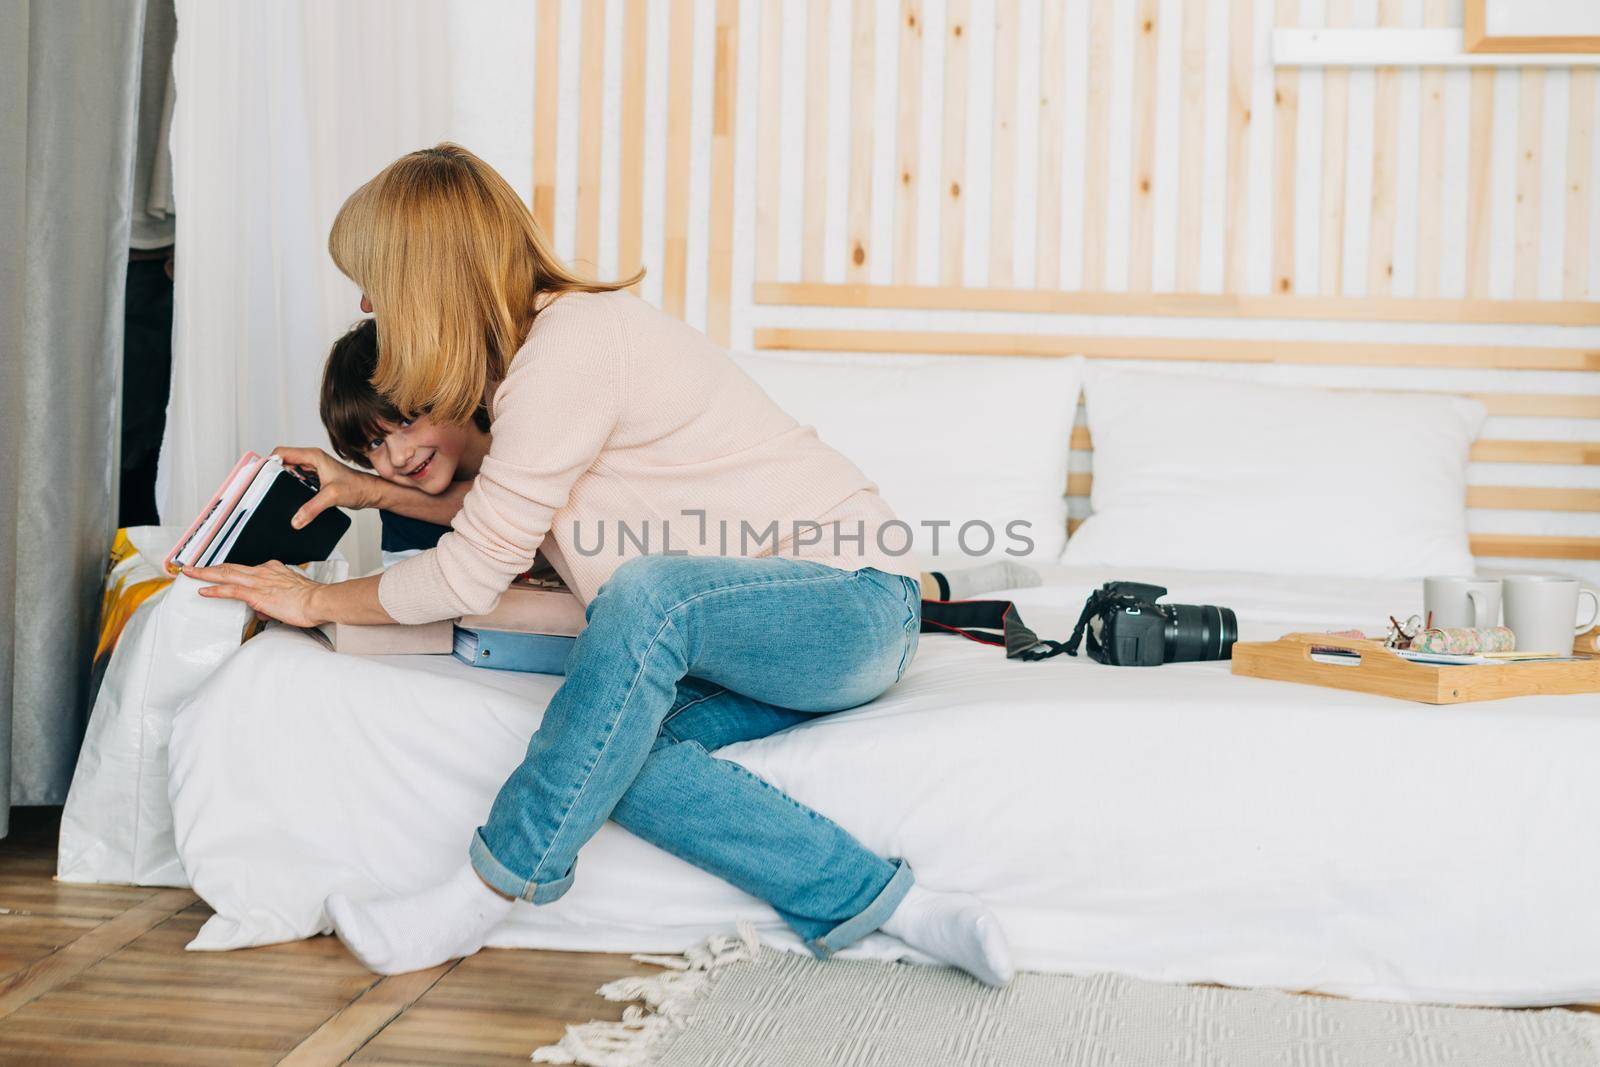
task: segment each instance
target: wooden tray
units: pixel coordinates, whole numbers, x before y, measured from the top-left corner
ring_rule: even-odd
[[[1532,695],[1600,694],[1600,655],[1580,654],[1579,661],[1460,665],[1432,665],[1407,661],[1386,649],[1381,640],[1341,637],[1310,633],[1293,633],[1271,642],[1238,643],[1233,648],[1232,669],[1233,674],[1345,689],[1434,704],[1447,704]],[[1345,649],[1359,653],[1361,658],[1346,664],[1312,660],[1312,649]]]

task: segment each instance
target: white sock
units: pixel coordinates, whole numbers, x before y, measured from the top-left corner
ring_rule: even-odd
[[[355,903],[339,893],[328,897],[324,906],[339,938],[364,965],[377,973],[389,975],[425,969],[451,959],[472,955],[481,948],[490,932],[509,914],[514,902],[486,886],[469,863],[441,884],[414,894]]]
[[[1036,587],[1042,584],[1041,576],[1032,568],[1012,560],[1001,560],[983,566],[951,572],[942,572],[949,589],[949,600],[969,599],[995,590],[1029,588]]]
[[[912,947],[944,963],[961,969],[988,986],[1004,986],[1015,976],[1008,945],[995,916],[975,897],[965,894],[933,892],[914,885],[881,929]]]

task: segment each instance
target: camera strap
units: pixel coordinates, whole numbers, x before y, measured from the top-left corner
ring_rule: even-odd
[[[1062,642],[1039,638],[1023,621],[1014,602],[1001,600],[976,600],[956,601],[923,599],[921,633],[953,633],[979,643],[1004,648],[1007,658],[1033,661],[1046,659],[1068,651]]]
[[[1089,627],[1089,623],[1102,606],[1103,598],[1103,591],[1096,591],[1088,600],[1073,631],[1063,648],[1068,655],[1076,656],[1081,642],[1086,636],[1088,656],[1098,662],[1106,662],[1105,653],[1093,630]]]

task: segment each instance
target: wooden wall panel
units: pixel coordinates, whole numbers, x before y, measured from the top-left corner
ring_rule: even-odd
[[[1449,345],[1300,341],[1294,342],[1108,335],[1059,335],[1028,333],[766,328],[754,332],[753,345],[757,350],[925,355],[1061,357],[1080,354],[1094,359],[1250,365],[1425,368],[1436,371],[1517,367],[1527,371],[1600,373],[1600,351],[1547,348],[1518,350]],[[1600,488],[1584,484],[1530,485],[1483,481],[1468,485],[1465,506],[1477,512],[1559,514],[1600,530]],[[1500,478],[1517,478],[1504,467],[1577,469],[1600,468],[1600,441],[1487,438],[1474,442],[1469,457],[1473,463],[1495,465]],[[1473,552],[1482,557],[1600,561],[1600,537],[1473,531]],[[1600,393],[1475,393],[1491,417],[1530,417],[1555,420],[1600,419]],[[1065,492],[1085,505],[1092,486],[1092,473],[1074,468]],[[1080,416],[1069,441],[1073,452],[1090,453],[1093,444]]]
[[[1295,228],[1297,193],[1297,140],[1299,96],[1299,71],[1285,68],[1276,71],[1274,92],[1275,146],[1272,280],[1271,290],[1282,295],[1295,293]],[[1297,25],[1299,0],[1277,0],[1276,25],[1282,27]]]
[[[1231,0],[1227,61],[1228,65],[1227,150],[1226,176],[1227,202],[1224,216],[1225,240],[1223,292],[1246,292],[1249,225],[1247,210],[1250,196],[1250,125],[1252,121],[1254,4],[1271,0]]]
[[[1442,265],[1442,233],[1444,188],[1445,72],[1439,68],[1429,68],[1422,72],[1419,142],[1417,257],[1415,295],[1423,300],[1439,297]],[[1424,25],[1431,28],[1443,28],[1448,20],[1448,0],[1425,0]]]
[[[1495,71],[1477,68],[1471,75],[1468,192],[1466,279],[1466,297],[1479,301],[1489,296],[1491,214],[1490,207],[1490,188],[1494,115],[1494,96]]]
[[[864,282],[870,278],[869,247],[872,243],[873,145],[874,141],[875,97],[874,63],[877,28],[875,4],[867,0],[854,2],[854,21],[852,39],[851,126],[847,231],[848,262],[845,276],[854,282]],[[880,250],[872,247],[871,256],[880,255]]]
[[[561,0],[538,0],[535,71],[534,186],[531,199],[533,213],[548,233],[554,229],[557,161],[556,143],[559,109],[558,88]]]
[[[1567,153],[1567,175],[1562,279],[1563,297],[1570,301],[1583,300],[1588,293],[1588,256],[1591,242],[1597,238],[1591,232],[1592,220],[1590,206],[1592,185],[1600,176],[1591,172],[1595,133],[1597,72],[1592,69],[1571,72]]]
[[[1009,355],[1052,357],[1080,354],[1098,359],[1193,361],[1238,364],[1303,364],[1496,370],[1510,367],[1529,371],[1600,372],[1600,349],[1439,344],[1413,344],[1306,340],[1296,341],[1052,333],[1041,330],[1019,333],[992,331],[961,333],[947,331],[766,328],[755,331],[755,347],[791,350],[959,355]]]
[[[711,205],[708,240],[706,332],[714,338],[726,342],[730,337],[732,305],[732,271],[734,251],[732,205],[734,201],[736,104],[738,88],[737,46],[739,26],[739,0],[717,0],[713,46],[713,88],[709,184]]]
[[[1343,294],[1346,186],[1348,169],[1346,149],[1349,123],[1349,92],[1350,72],[1343,69],[1329,69],[1322,72],[1323,88],[1321,194],[1318,271],[1320,293],[1325,296],[1338,296]],[[1325,26],[1336,28],[1348,27],[1350,0],[1327,0]]]
[[[773,349],[1045,356],[1081,351],[1105,360],[1202,361],[1222,372],[1266,365],[1317,372],[1343,386],[1408,368],[1484,401],[1496,428],[1473,449],[1474,464],[1519,466],[1472,487],[1474,512],[1592,518],[1600,489],[1600,331],[1600,158],[1595,129],[1600,93],[1595,71],[1273,69],[1266,35],[1275,26],[1449,26],[1457,5],[1445,0],[531,0],[535,5],[532,207],[580,266],[652,271],[641,291],[725,343]],[[1479,545],[1545,559],[1588,551],[1598,527],[1479,530]],[[1089,330],[1071,319],[1109,315],[1129,322]],[[621,48],[600,39],[621,21]]]
[[[1519,140],[1516,157],[1515,258],[1514,284],[1516,297],[1520,299],[1536,299],[1539,289],[1539,265],[1541,250],[1540,215],[1541,180],[1543,157],[1541,145],[1545,71],[1528,67],[1520,72],[1520,96],[1517,129]]]
[[[921,0],[903,0],[899,24],[899,99],[897,137],[897,159],[893,270],[896,283],[907,284],[915,283],[918,248],[917,231],[917,184],[922,174],[918,150],[922,88],[921,65],[923,30]]]
[[[1151,293],[1162,278],[1178,292],[1350,298],[1350,317],[1361,318],[1361,299],[1450,301],[1515,300],[1501,321],[1552,321],[1529,304],[1587,303],[1600,281],[1587,275],[1594,220],[1587,206],[1588,155],[1576,150],[1565,163],[1581,190],[1564,196],[1578,231],[1555,250],[1543,248],[1539,138],[1543,75],[1532,71],[1474,71],[1465,101],[1468,171],[1458,175],[1444,167],[1445,129],[1452,121],[1444,72],[1382,69],[1362,84],[1362,115],[1351,114],[1352,71],[1334,68],[1307,73],[1261,63],[1268,26],[1310,26],[1309,13],[1329,27],[1353,25],[1352,0],[1184,0],[1172,25],[1162,24],[1160,0],[998,0],[978,6],[955,0],[925,11],[921,0],[899,2],[897,100],[896,149],[896,202],[868,204],[871,96],[876,81],[871,0],[819,0],[808,5],[805,158],[788,159],[781,139],[759,134],[759,169],[798,168],[807,175],[800,213],[805,252],[799,278],[779,277],[772,257],[759,257],[755,282],[867,282],[865,238],[877,210],[894,213],[893,284],[965,288],[966,247],[982,237],[987,253],[985,289],[1014,289],[1016,234],[1031,228],[1036,257],[1032,288],[1061,290],[1061,257],[1081,263],[1072,292]],[[851,131],[827,131],[824,106],[831,72],[818,24],[847,5],[862,43],[849,63]],[[840,265],[821,261],[827,216],[823,160],[841,150],[852,155],[850,222]],[[1315,249],[1316,280],[1295,278],[1297,212],[1302,195],[1318,200],[1320,224],[1302,235]],[[1496,143],[1495,79],[1522,76],[1514,143]],[[1037,191],[1025,203],[1015,195],[1019,127],[1037,130]],[[1572,78],[1573,143],[1581,149],[1593,125],[1592,72]],[[1314,187],[1302,189],[1296,154],[1304,123],[1320,148],[1320,173]],[[1158,234],[1159,156],[1175,159],[1176,206]],[[1181,116],[1161,143],[1156,86],[1164,79],[1176,81]],[[988,150],[986,204],[968,205],[964,180],[978,150]],[[984,78],[994,87],[983,137],[969,128],[969,91]],[[1063,96],[1082,85],[1086,119],[1080,140],[1067,142]],[[1445,230],[1465,226],[1466,269],[1441,269]],[[1023,49],[1039,70],[1039,94],[1019,111],[1017,74]],[[1066,39],[1076,25],[1088,27],[1086,77],[1066,64]],[[1563,262],[1560,299],[1542,299],[1539,264],[1553,254]],[[1378,26],[1407,26],[1407,0],[1375,0]],[[934,124],[924,123],[926,73],[942,86],[942,113]],[[1490,265],[1500,255],[1512,262],[1510,291],[1490,294]],[[1449,0],[1425,0],[1416,8],[1424,25],[1448,24]],[[1467,219],[1444,218],[1446,183],[1463,185]],[[1497,159],[1508,161],[1518,180],[1503,203],[1492,186]],[[1081,169],[1081,204],[1062,204],[1062,168]],[[1039,33],[1024,41],[1018,35],[1023,3],[1037,3]],[[1515,247],[1495,247],[1495,215],[1514,218]],[[1220,83],[1225,98],[1219,123],[1206,124],[1208,87]],[[919,217],[919,192],[927,182],[937,189],[938,212]],[[1371,174],[1371,197],[1347,218],[1352,191]],[[1317,78],[1316,108],[1300,107],[1301,80]],[[776,101],[761,93],[762,130],[778,121]],[[1064,217],[1081,219],[1080,240],[1063,246]],[[1407,93],[1415,105],[1406,129],[1399,100]],[[1207,222],[1220,228],[1220,248],[1207,245]],[[930,132],[941,141],[930,158],[920,140]],[[1253,101],[1271,100],[1272,114],[1253,115]],[[971,42],[993,40],[993,48],[974,56]],[[934,159],[939,174],[919,173],[924,158]],[[925,48],[928,33],[941,35],[942,49]],[[1258,204],[1268,205],[1264,225],[1251,217]],[[973,32],[973,18],[989,19],[985,35]],[[1175,48],[1160,48],[1162,34],[1177,35]],[[1582,310],[1549,310],[1565,322]],[[1212,181],[1220,182],[1220,202],[1208,198]],[[1268,188],[1252,189],[1253,176],[1265,176]]]
[[[647,6],[645,0],[627,0],[624,18],[622,89],[620,132],[618,225],[618,262],[620,276],[631,276],[643,266],[643,193]]]
[[[1181,78],[1182,111],[1179,134],[1179,202],[1176,241],[1175,277],[1178,291],[1199,292],[1200,242],[1205,142],[1206,137],[1204,99],[1208,5],[1227,0],[1192,0],[1183,7]]]
[[[671,0],[671,17],[668,42],[667,127],[664,242],[662,271],[663,309],[682,318],[685,314],[687,274],[691,110],[694,51],[694,0]],[[599,87],[591,84],[583,87],[585,95],[598,91]]]
[[[944,79],[942,146],[943,165],[940,204],[939,278],[941,285],[959,287],[963,280],[966,198],[966,157],[969,35],[967,0],[947,0],[944,51]]]
[[[778,274],[779,234],[779,145],[780,123],[777,119],[781,105],[781,60],[782,0],[761,0],[758,112],[766,120],[759,123],[757,134],[756,250],[755,269],[757,277],[776,278]]]
[[[747,0],[602,0],[564,5],[561,0],[532,0],[536,3],[532,206],[535,217],[552,237],[558,236],[558,194],[569,194],[575,211],[571,247],[558,247],[580,271],[594,276],[613,254],[619,276],[629,277],[645,265],[657,273],[662,307],[703,327],[718,340],[729,340],[732,314],[733,215],[740,14],[748,7],[760,19],[763,5]],[[777,258],[776,214],[762,219],[759,273],[771,273]],[[695,191],[690,180],[698,156],[709,208],[703,230],[690,234]],[[608,60],[605,38],[608,10],[620,12],[621,48]],[[615,183],[609,195],[603,173],[608,129],[615,129]],[[698,269],[705,277],[703,302],[689,308],[690,275]],[[779,43],[777,19],[763,20],[762,51]],[[577,148],[574,162],[563,174],[560,147],[565,134]],[[654,144],[649,137],[652,107],[663,115],[664,137]],[[563,70],[577,69],[575,98],[563,99]],[[563,50],[564,19],[577,19],[576,45]],[[665,59],[656,83],[649,84],[652,44]],[[620,87],[613,114],[608,114],[606,84],[613,78]],[[710,91],[698,97],[694,91],[697,69],[708,75]],[[698,32],[697,15],[709,12],[710,34]],[[659,185],[649,188],[646,178],[653,162],[660,173]],[[691,135],[698,123],[710,135],[698,146]],[[608,219],[614,247],[600,247]],[[763,89],[776,89],[775,73],[763,78]],[[702,248],[698,262],[690,264],[691,246]],[[776,108],[776,101],[763,97],[759,108]],[[773,0],[764,8],[775,15],[781,4]],[[776,162],[776,147],[759,155]]]
[[[1157,116],[1156,109],[1156,88],[1158,79],[1159,35],[1169,30],[1159,21],[1157,0],[1138,0],[1135,23],[1133,112],[1134,118],[1133,151],[1129,195],[1131,215],[1128,290],[1134,292],[1150,292],[1153,287],[1154,228],[1156,175],[1155,164]]]
[[[1353,0],[1191,0],[1171,6],[1152,0],[948,0],[927,10],[921,0],[598,0],[585,4],[538,0],[532,200],[537,217],[553,229],[559,187],[575,206],[573,257],[592,271],[603,259],[631,272],[653,247],[663,306],[701,322],[730,320],[732,269],[687,261],[690,246],[731,258],[740,16],[761,23],[752,40],[754,282],[822,283],[834,278],[967,290],[968,246],[984,249],[980,280],[1003,308],[1015,287],[1019,233],[1033,251],[1032,290],[1117,295],[1206,294],[1318,301],[1317,312],[1351,319],[1438,316],[1440,321],[1599,322],[1594,195],[1595,71],[1473,70],[1462,93],[1448,91],[1447,73],[1430,69],[1409,83],[1417,127],[1401,128],[1401,71],[1382,69],[1363,87],[1361,115],[1351,113],[1351,70],[1276,70],[1260,61],[1270,26],[1351,25]],[[1403,26],[1409,9],[1430,27],[1449,23],[1450,0],[1375,0],[1380,26]],[[707,234],[690,235],[691,174],[715,171]],[[644,189],[647,114],[665,112],[659,189]],[[601,204],[604,139],[609,128],[619,130],[617,204]],[[1557,92],[1567,116],[1566,152],[1542,152],[1546,112]],[[621,5],[623,71],[606,71],[607,5]],[[891,187],[875,182],[873,145],[892,137],[897,164]],[[1458,122],[1465,135],[1465,173],[1445,165],[1446,134]],[[782,233],[799,234],[798,276],[780,277]],[[843,129],[830,129],[829,90],[837,77],[846,81]],[[1161,123],[1157,85],[1177,85],[1178,121]],[[894,93],[894,129],[875,129],[881,86]],[[802,103],[801,137],[782,136],[784,101]],[[879,34],[893,34],[895,74],[881,82]],[[1319,172],[1309,186],[1295,147],[1320,147]],[[705,270],[705,307],[687,308],[692,273]],[[576,65],[578,99],[563,105],[561,68]],[[1086,33],[1087,72],[1074,69],[1069,37]],[[1038,94],[1018,100],[1018,71],[1037,69]],[[926,86],[942,86],[942,114],[925,122]],[[621,77],[620,116],[606,114],[605,83]],[[695,41],[700,10],[714,10],[715,39]],[[984,203],[968,204],[974,152],[988,152],[976,174]],[[614,210],[616,249],[600,249],[601,219]],[[651,44],[665,49],[656,85],[645,84]],[[830,162],[843,154],[845,179],[829,204]],[[831,57],[835,23],[852,43],[849,59]],[[782,76],[783,55],[801,56],[802,85]],[[711,110],[712,147],[690,144],[706,113]],[[1372,192],[1347,219],[1355,174]],[[570,173],[558,174],[558,143],[577,146]],[[1029,133],[1028,181],[1018,182],[1022,128]],[[978,116],[967,98],[974,85],[993,87]],[[1065,121],[1073,92],[1081,94],[1081,129]],[[804,40],[784,42],[785,17],[805,27]],[[1464,263],[1442,261],[1450,240],[1464,245]],[[695,93],[701,67],[711,67],[712,93]],[[1156,209],[1166,181],[1178,184],[1165,214]],[[1316,79],[1312,107],[1300,106],[1305,78]],[[892,248],[869,249],[873,232],[889,232]],[[843,242],[828,238],[830,217],[843,220]],[[1319,205],[1298,229],[1302,197]],[[1422,300],[1412,315],[1387,304]],[[1271,100],[1272,114],[1252,114],[1257,100]],[[873,203],[874,188],[893,188],[892,197]],[[1317,277],[1295,278],[1297,261]],[[898,24],[877,24],[892,7]]]
[[[1107,198],[1112,78],[1112,20],[1115,14],[1116,0],[1088,0],[1091,5],[1088,42],[1090,56],[1087,99],[1087,140],[1080,157],[1084,170],[1083,235],[1081,253],[1083,289],[1094,291],[1106,289],[1106,243],[1108,239]]]
[[[585,92],[581,95],[578,134],[579,156],[576,196],[577,215],[575,263],[586,273],[596,274],[599,261],[599,246],[602,142],[603,138],[603,93]],[[588,4],[582,8],[580,78],[585,86],[603,84],[605,4]]]
[[[1040,288],[1052,289],[1060,286],[1062,207],[1062,169],[1067,163],[1064,153],[1065,92],[1067,82],[1065,64],[1065,3],[1044,3],[1042,11],[1040,45],[1040,95],[1038,125],[1037,223],[1035,281]]]
[[[1372,188],[1369,242],[1368,248],[1366,294],[1381,297],[1390,295],[1394,282],[1394,254],[1399,176],[1396,169],[1398,150],[1398,119],[1400,72],[1394,68],[1381,68],[1376,72],[1373,99],[1372,167]],[[1401,0],[1379,0],[1379,27],[1396,28],[1402,25]]]
[[[820,279],[824,277],[825,220],[827,216],[828,113],[827,86],[830,0],[809,0],[804,6],[806,17],[806,68],[808,72],[808,89],[805,100],[804,153],[803,167],[805,178],[804,186],[802,244],[802,277]]]
[[[1019,15],[1019,0],[997,0],[994,45],[994,119],[992,124],[990,261],[988,270],[989,286],[1005,288],[1012,284],[1015,253],[1015,175],[1017,144],[1017,79]]]

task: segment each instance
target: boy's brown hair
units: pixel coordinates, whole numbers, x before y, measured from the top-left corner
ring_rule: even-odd
[[[370,443],[385,436],[384,424],[395,425],[408,418],[370,384],[378,362],[377,321],[371,317],[360,320],[333,344],[325,365],[320,398],[320,415],[336,455],[369,470],[373,468],[367,454]],[[481,405],[473,415],[473,423],[484,432],[490,431],[487,412]]]

